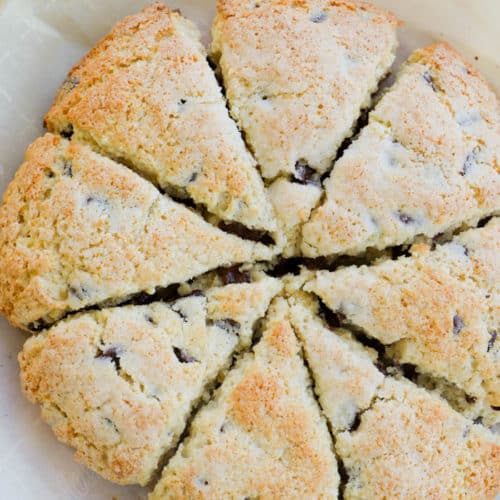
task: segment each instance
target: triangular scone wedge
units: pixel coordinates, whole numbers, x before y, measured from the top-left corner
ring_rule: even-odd
[[[296,176],[299,181],[306,182],[310,171],[320,173],[328,170],[342,141],[349,136],[362,108],[369,104],[371,94],[394,60],[397,21],[391,13],[367,3],[352,1],[332,2],[324,0],[309,0],[298,2],[290,0],[262,0],[254,3],[241,0],[220,0],[212,30],[213,40],[211,49],[221,68],[231,112],[243,130],[261,168],[264,177],[273,178],[281,174]]]
[[[45,119],[49,131],[72,136],[75,140],[84,142],[114,159],[121,161],[152,180],[168,192],[184,198],[188,197],[222,219],[237,222],[253,229],[270,232],[276,230],[273,210],[254,160],[247,150],[234,122],[230,119],[219,85],[206,59],[206,53],[199,40],[200,34],[193,24],[158,1],[150,5],[137,15],[130,16],[119,23],[69,73]]]
[[[413,364],[420,371],[453,383],[470,396],[481,400],[493,407],[500,407],[500,342],[496,339],[500,320],[500,268],[497,263],[500,252],[500,219],[493,219],[483,228],[469,230],[446,244],[437,246],[435,250],[424,244],[414,245],[412,256],[384,262],[374,266],[348,267],[334,272],[320,271],[304,288],[317,294],[329,308],[345,321],[388,346],[387,353],[399,362]]]
[[[233,352],[247,345],[250,340],[253,325],[264,316],[272,297],[271,289],[277,293],[278,279],[268,278],[256,283],[236,284],[214,288],[170,303],[156,302],[149,305],[119,307],[83,313],[62,322],[27,341],[19,357],[23,390],[30,400],[42,405],[42,418],[49,423],[60,440],[76,449],[76,458],[108,479],[122,484],[147,483],[158,467],[160,458],[174,448],[192,410],[208,386],[230,363]],[[260,297],[260,304],[255,308],[255,297]],[[262,292],[265,284],[267,295]]]
[[[397,21],[391,13],[367,3],[354,1],[331,2],[323,0],[290,1],[265,0],[257,2],[237,0],[220,0],[212,31],[213,39],[211,50],[221,69],[231,113],[238,123],[266,178],[277,178],[269,190],[283,240],[285,258],[300,255],[301,227],[310,218],[311,212],[318,204],[322,193],[320,175],[329,170],[344,139],[351,135],[362,108],[367,107],[379,81],[388,70],[394,59]]]
[[[106,301],[122,300],[131,294],[184,281],[213,268],[230,264],[272,258],[273,250],[259,243],[244,240],[215,228],[193,211],[163,195],[148,182],[125,167],[94,153],[86,146],[48,134],[33,143],[28,150],[25,162],[6,191],[0,211],[0,311],[15,325],[27,329],[53,322],[68,312]]]
[[[202,409],[193,421],[189,436],[180,447],[163,472],[162,477],[150,499],[188,498],[337,498],[339,481],[336,460],[332,450],[332,443],[325,422],[311,393],[309,377],[300,354],[300,348],[288,318],[289,310],[285,299],[276,299],[271,307],[262,338],[252,353],[247,354],[227,376],[212,402]]]
[[[475,425],[450,408],[445,402],[410,383],[387,378],[370,409],[361,414],[359,427],[354,431],[341,433],[336,436],[336,451],[343,463],[348,478],[344,493],[344,499],[445,499],[494,499],[500,490],[500,438],[479,425]]]
[[[315,383],[315,390],[333,431],[338,432],[350,428],[358,414],[369,407],[384,377],[374,364],[378,354],[371,349],[366,348],[353,338],[352,334],[345,329],[327,327],[318,316],[319,310],[316,302],[309,297],[303,298],[298,294],[288,299],[291,303],[291,321],[296,333],[303,343],[304,355],[313,375]]]
[[[302,252],[309,257],[340,254],[359,254],[372,247],[380,249],[410,242],[418,235],[432,236],[464,225],[474,225],[480,218],[500,212],[500,106],[497,97],[486,81],[447,44],[441,43],[415,51],[402,68],[395,84],[385,95],[370,114],[369,123],[336,163],[330,177],[325,181],[326,201],[313,212],[311,219],[303,228]]]

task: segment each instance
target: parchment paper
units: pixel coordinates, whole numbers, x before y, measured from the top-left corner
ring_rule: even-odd
[[[58,86],[72,65],[120,18],[139,9],[148,2],[144,0],[0,0],[0,194],[4,189],[22,160],[26,146],[35,138],[43,133],[42,117],[48,108]],[[72,450],[57,442],[50,430],[39,418],[39,409],[25,401],[20,391],[16,356],[26,336],[16,331],[0,318],[0,499],[52,499],[128,499],[145,498],[147,491],[138,487],[122,487],[111,484],[72,460]],[[500,88],[500,0],[372,0],[391,9],[407,23],[400,31],[401,46],[398,62],[415,48],[438,39],[448,40],[482,70],[498,92]],[[169,1],[172,7],[181,8],[183,14],[195,21],[203,32],[205,41],[209,41],[209,30],[215,9],[215,0]]]

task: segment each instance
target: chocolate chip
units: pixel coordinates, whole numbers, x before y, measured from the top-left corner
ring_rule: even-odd
[[[320,309],[319,314],[327,324],[331,328],[339,328],[346,318],[344,314],[341,311],[341,310],[334,312],[322,301],[320,299],[319,303]]]
[[[300,264],[302,263],[302,259],[298,258],[291,258],[289,259],[280,259],[269,273],[272,277],[281,277],[287,274],[292,274],[296,275],[300,273]]]
[[[361,412],[357,413],[351,425],[350,426],[349,431],[352,432],[356,431],[359,427],[361,423]]]
[[[410,251],[410,247],[407,245],[400,245],[391,248],[391,258],[393,259],[397,259],[400,257],[406,257],[411,255]]]
[[[407,363],[404,363],[400,365],[401,372],[405,378],[406,378],[414,382],[416,381],[418,374],[415,366],[411,364]]]
[[[120,356],[121,352],[118,347],[111,347],[103,351],[99,348],[94,358],[106,358],[110,360],[115,366],[115,368],[118,372],[121,368],[120,363]]]
[[[73,133],[73,126],[72,124],[68,124],[65,128],[60,131],[60,135],[65,138],[69,139],[72,137]]]
[[[500,406],[491,406],[492,409],[496,411],[500,411]]]
[[[68,289],[69,293],[75,297],[79,300],[83,300],[90,295],[88,291],[85,287],[81,286],[70,286]]]
[[[493,347],[497,338],[497,332],[495,331],[491,332],[489,332],[490,336],[490,338],[488,342],[487,352],[491,352],[490,351]]]
[[[294,177],[297,182],[301,184],[312,184],[319,185],[319,177],[316,171],[312,168],[303,160],[298,160],[295,164],[294,171]]]
[[[222,230],[248,240],[259,242],[265,245],[273,244],[273,240],[266,231],[253,230],[248,228],[242,224],[237,222],[223,222],[225,221],[219,223],[218,227]]]
[[[415,219],[409,215],[400,211],[398,211],[398,217],[402,223],[409,225],[415,222]]]
[[[182,97],[179,101],[179,105],[183,105],[186,104],[187,100],[183,98]]]
[[[478,417],[473,420],[473,423],[477,425],[483,424],[483,417],[481,416]]]
[[[241,271],[238,265],[227,268],[221,268],[216,271],[223,284],[225,285],[237,283],[247,283],[251,282],[251,276],[249,271]]]
[[[146,314],[145,317],[146,321],[151,324],[155,326],[157,325],[157,323],[150,315]]]
[[[185,349],[176,347],[174,345],[173,349],[174,353],[179,361],[179,362],[184,363],[188,363],[199,362],[199,361],[188,353]]]
[[[426,83],[431,87],[434,92],[438,92],[436,91],[438,90],[434,82],[434,80],[429,70],[428,70],[423,74],[423,78]]]
[[[198,171],[197,173],[196,171],[192,173],[188,181],[188,183],[192,183],[193,182],[197,179],[198,175]]]
[[[213,71],[217,71],[217,65],[214,61],[210,56],[207,56],[207,62],[210,67]]]
[[[33,332],[39,332],[48,327],[50,325],[45,320],[41,319],[28,324],[26,327],[27,327],[27,329]]]
[[[465,399],[467,403],[471,404],[475,404],[477,402],[477,398],[473,396],[471,396],[467,394],[465,394]]]
[[[475,147],[472,152],[469,152],[466,157],[463,164],[460,174],[464,177],[468,172],[474,165],[476,161],[477,155],[479,151],[479,147]]]
[[[65,161],[63,167],[63,175],[67,177],[72,177],[73,175],[72,167],[72,163],[69,161]]]
[[[455,336],[459,334],[462,330],[464,328],[464,324],[462,319],[457,313],[453,318],[453,335]]]
[[[220,427],[219,431],[221,432],[219,433],[224,433],[225,431],[225,426],[223,423]]]
[[[50,171],[46,174],[48,178],[54,178],[55,176],[54,172],[52,171]]]
[[[494,216],[489,216],[482,219],[478,222],[477,227],[480,228],[485,227],[492,218]]]
[[[214,321],[209,321],[208,324],[213,325],[225,331],[230,334],[238,336],[240,331],[241,327],[240,323],[232,319],[228,318],[226,319],[222,319]]]
[[[323,11],[321,11],[314,14],[310,17],[310,20],[314,23],[320,23],[324,22],[327,18],[327,14]]]

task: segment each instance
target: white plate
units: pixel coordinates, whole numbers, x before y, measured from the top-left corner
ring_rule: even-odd
[[[0,0],[0,194],[4,189],[22,160],[26,146],[43,132],[41,125],[43,115],[48,108],[58,86],[72,65],[120,18],[139,9],[148,2],[139,0]],[[136,487],[122,487],[111,484],[72,460],[72,451],[56,441],[50,430],[39,418],[39,410],[22,397],[19,387],[16,356],[26,337],[0,320],[0,499],[110,499],[114,496],[120,499],[145,498],[146,490]],[[500,91],[500,7],[499,0],[372,0],[378,4],[391,8],[406,24],[400,30],[400,60],[415,48],[439,39],[448,40],[485,74],[495,88]],[[170,1],[169,5],[179,8],[203,30],[206,42],[209,38],[209,28],[215,9],[215,0]]]

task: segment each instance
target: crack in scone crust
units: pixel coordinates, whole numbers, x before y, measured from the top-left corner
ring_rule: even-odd
[[[481,76],[444,42],[414,52],[400,70],[393,85],[370,101],[395,58],[397,21],[391,13],[359,0],[219,0],[209,61],[194,24],[157,2],[118,23],[68,75],[45,119],[49,132],[31,145],[0,206],[0,311],[16,326],[41,333],[28,339],[19,357],[23,390],[61,441],[75,448],[75,458],[114,483],[152,485],[161,476],[150,498],[418,498],[493,498],[500,488],[500,416],[499,270],[500,232],[500,116],[498,99]]]

